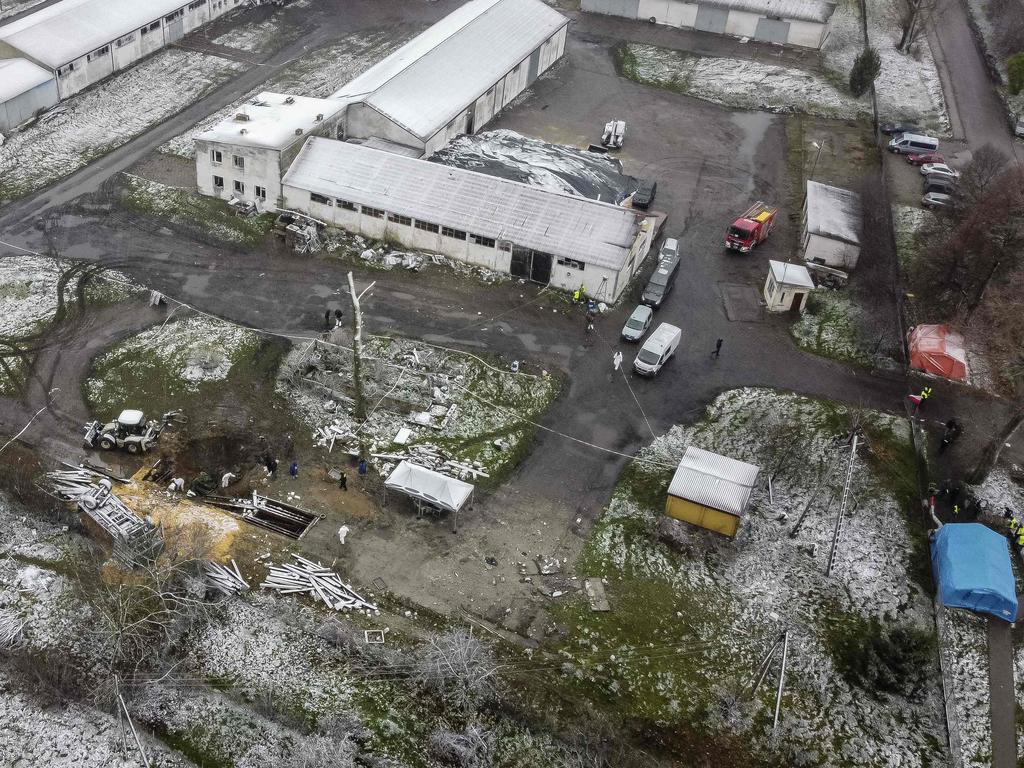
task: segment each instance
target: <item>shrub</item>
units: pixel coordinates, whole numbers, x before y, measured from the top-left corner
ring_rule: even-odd
[[[869,692],[910,696],[916,693],[924,683],[926,669],[931,665],[935,638],[929,633],[908,624],[883,624],[876,618],[866,619],[860,616],[850,615],[846,619],[834,622],[829,632],[828,643],[837,668],[847,681]]]
[[[849,82],[850,89],[854,96],[859,97],[866,93],[871,87],[881,70],[881,60],[877,51],[869,45],[858,56],[851,70]]]

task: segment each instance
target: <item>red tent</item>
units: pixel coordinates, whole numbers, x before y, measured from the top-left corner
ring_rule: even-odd
[[[917,325],[908,335],[911,367],[930,373],[956,380],[967,380],[967,359],[962,335],[943,325]]]

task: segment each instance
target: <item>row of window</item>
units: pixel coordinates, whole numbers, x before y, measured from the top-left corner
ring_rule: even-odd
[[[417,229],[434,233],[440,232],[443,236],[464,241],[468,239],[472,242],[483,247],[493,248],[496,244],[495,239],[447,227],[442,227],[434,223],[418,220],[414,221],[411,217],[392,213],[365,205],[358,207],[354,203],[340,199],[335,199],[316,193],[310,193],[311,202],[325,205],[334,206],[347,210],[355,211],[360,210],[363,215],[381,219],[385,218],[390,222],[406,226],[413,226]]]
[[[109,44],[87,54],[87,62],[91,62],[98,58],[109,54],[110,50]],[[142,37],[161,28],[161,21],[157,20],[140,28],[139,33]],[[114,44],[116,48],[124,47],[136,39],[134,31],[117,39]],[[181,8],[165,17],[164,21],[169,24],[183,17],[185,9]],[[75,70],[74,61],[57,69],[58,76],[64,76]],[[207,4],[207,0],[193,0],[187,7],[189,11],[195,11]],[[227,0],[218,0],[212,4],[215,9],[219,9]],[[235,0],[236,5],[239,0]]]
[[[223,162],[223,151],[214,149],[210,151],[210,157],[212,165],[221,165]],[[233,166],[240,170],[245,170],[245,160],[244,156],[232,155]]]
[[[556,260],[559,265],[568,267],[579,270],[585,270],[585,263],[581,261],[565,257],[560,257]]]
[[[253,191],[255,199],[266,200],[267,196],[267,192],[265,186],[254,185]],[[213,184],[215,192],[222,192],[225,186],[225,179],[221,176],[213,175]],[[246,187],[245,183],[239,180],[233,180],[233,190],[235,194],[241,195],[245,195],[246,191]]]

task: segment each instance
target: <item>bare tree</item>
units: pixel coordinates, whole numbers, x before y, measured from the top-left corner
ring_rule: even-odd
[[[496,693],[496,676],[499,668],[486,646],[465,630],[455,630],[442,635],[432,636],[422,650],[413,675],[415,681],[437,694],[447,703],[463,711],[470,711],[492,700]]]
[[[437,730],[431,734],[428,741],[428,747],[431,754],[444,762],[463,768],[484,768],[490,764],[490,744],[489,735],[481,724],[469,724],[463,732],[446,729]]]
[[[948,6],[949,0],[898,0],[897,10],[900,14],[902,34],[896,49],[902,52],[907,52],[920,37],[924,33],[926,20],[934,20],[943,14]]]

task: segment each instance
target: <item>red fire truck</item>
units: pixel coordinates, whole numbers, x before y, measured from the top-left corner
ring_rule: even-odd
[[[741,217],[734,221],[728,231],[725,242],[727,248],[744,252],[752,251],[754,247],[766,239],[772,230],[778,208],[768,207],[764,202],[758,201],[749,208]]]

